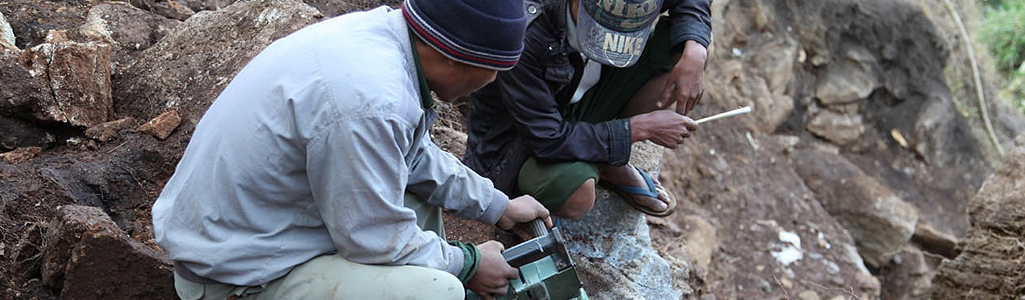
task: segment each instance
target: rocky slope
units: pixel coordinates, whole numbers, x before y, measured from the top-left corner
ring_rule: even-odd
[[[823,299],[944,299],[1022,295],[1021,265],[1020,204],[1020,148],[1002,157],[984,132],[964,41],[943,1],[802,1],[718,0],[713,4],[715,40],[706,74],[705,98],[693,115],[697,117],[752,104],[753,114],[708,123],[679,150],[666,151],[647,143],[635,146],[633,162],[657,174],[682,203],[677,213],[667,218],[646,218],[606,192],[590,216],[564,225],[587,290],[595,299],[757,299],[780,298]],[[0,160],[0,299],[173,299],[166,259],[152,242],[148,208],[171,173],[203,111],[246,61],[275,39],[323,18],[391,2],[363,0],[327,1],[138,0],[126,2],[2,0],[0,8]],[[1013,138],[1025,130],[1025,117],[996,98],[984,102],[1002,147],[1011,148]],[[465,103],[441,106],[443,119],[433,133],[437,143],[458,156],[465,140],[460,112]],[[517,242],[511,234],[469,222],[451,221],[446,228],[453,235],[474,241],[497,238],[509,244]],[[955,1],[954,6],[970,25],[977,13],[972,1]],[[981,87],[986,95],[996,95],[989,80]]]

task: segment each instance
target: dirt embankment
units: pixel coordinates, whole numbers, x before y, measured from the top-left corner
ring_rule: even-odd
[[[985,217],[1003,202],[967,199],[990,198],[994,191],[976,193],[1001,162],[982,129],[963,43],[941,1],[795,1],[717,0],[714,4],[715,43],[706,73],[705,98],[693,116],[698,117],[752,104],[753,114],[705,124],[685,147],[662,156],[660,178],[682,202],[676,215],[649,219],[654,248],[669,262],[674,287],[687,297],[704,299],[847,298],[921,299],[936,290],[951,291],[975,284],[958,274],[976,274],[972,254],[985,260],[991,253],[1020,254],[1012,247],[994,252],[982,246],[994,240],[1023,242],[1020,236],[1005,235],[1004,217]],[[0,299],[102,298],[106,299],[171,298],[166,259],[153,249],[149,207],[174,168],[199,118],[220,90],[249,58],[275,39],[322,18],[382,4],[375,1],[293,1],[137,1],[125,2],[16,0],[0,2],[0,11],[11,26],[17,49],[0,49],[0,198]],[[1025,128],[1025,117],[998,100],[988,99],[998,139],[1008,145]],[[435,141],[459,156],[464,139],[458,105],[444,108]],[[509,234],[473,224],[451,223],[449,232],[470,240],[515,240]],[[974,3],[955,1],[963,17],[975,17]],[[1021,289],[997,287],[993,293],[1022,293]],[[1013,182],[1016,173],[1001,170],[1000,175]],[[936,292],[938,298],[956,298],[954,293]],[[947,268],[933,280],[941,260]],[[113,272],[88,272],[102,266]],[[987,83],[986,95],[996,90]]]

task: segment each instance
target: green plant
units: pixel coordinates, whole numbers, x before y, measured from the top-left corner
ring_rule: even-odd
[[[1002,90],[1001,94],[1004,99],[1009,99],[1017,108],[1023,112],[1025,112],[1025,63],[1022,63],[1019,68],[1011,73],[1008,78],[1008,85]]]
[[[1008,79],[1008,84],[1001,92],[1002,97],[1008,100],[1025,113],[1025,61],[1025,20],[1025,0],[983,0],[986,5],[985,14],[980,30],[979,38],[989,49],[996,61],[998,70]]]
[[[1003,0],[998,5],[987,8],[980,34],[980,38],[990,49],[997,61],[997,67],[1004,72],[1011,72],[1025,60],[1025,0]]]

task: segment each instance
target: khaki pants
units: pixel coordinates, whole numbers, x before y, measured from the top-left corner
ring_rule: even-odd
[[[224,300],[237,298],[258,300],[269,299],[424,299],[464,299],[465,291],[460,281],[453,275],[441,270],[415,266],[391,266],[367,265],[352,262],[336,254],[317,257],[297,266],[286,275],[261,286],[246,287],[223,284],[201,284],[189,281],[175,274],[174,283],[178,296],[185,300],[208,299]],[[416,212],[418,224],[422,229],[435,231],[444,239],[444,234],[440,208],[426,203],[407,193],[405,199],[405,205]]]

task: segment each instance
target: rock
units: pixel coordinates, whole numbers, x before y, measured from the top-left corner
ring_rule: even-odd
[[[0,153],[0,159],[8,163],[17,163],[27,161],[40,155],[42,151],[40,147],[22,147],[8,152]]]
[[[42,280],[44,284],[59,288],[63,286],[65,271],[73,250],[87,233],[102,232],[114,232],[118,230],[117,225],[100,209],[95,207],[76,205],[68,205],[58,210],[58,219],[54,221],[46,232],[46,240],[50,241],[43,253],[42,262]]]
[[[862,116],[856,113],[839,113],[829,109],[818,109],[813,106],[808,111],[809,120],[806,126],[807,130],[814,134],[841,146],[850,144],[858,140],[865,132],[865,125]]]
[[[49,85],[54,97],[52,103],[39,103],[40,114],[46,120],[66,123],[77,126],[91,126],[108,121],[114,115],[111,99],[110,63],[111,59],[111,50],[109,44],[94,42],[83,43],[66,41],[52,35],[54,43],[41,44],[26,51],[23,56],[30,72],[35,77],[41,79]]]
[[[219,10],[228,6],[235,2],[235,0],[183,0],[184,4],[193,11],[200,12],[206,10]],[[338,1],[341,3],[347,3],[350,1]]]
[[[135,120],[131,118],[124,118],[117,120],[103,123],[90,127],[85,130],[84,135],[94,140],[102,142],[107,142],[118,138],[119,134],[119,130],[130,127]]]
[[[935,274],[935,265],[930,264],[921,250],[907,244],[894,258],[893,262],[884,269],[879,277],[884,284],[881,296],[882,299],[905,300],[928,299],[932,286],[932,280]]]
[[[926,162],[939,168],[944,168],[963,165],[968,165],[971,160],[976,160],[983,155],[981,148],[993,146],[986,140],[980,140],[981,136],[968,135],[963,132],[964,120],[958,116],[957,109],[951,100],[939,95],[932,95],[929,102],[923,106],[913,128],[912,149],[922,157]]]
[[[40,44],[44,43],[45,38],[51,30],[64,30],[76,28],[82,24],[89,8],[98,1],[4,1],[0,11],[4,12],[8,22],[16,36],[16,45],[21,49],[28,49]]]
[[[161,140],[165,139],[171,134],[173,130],[179,126],[182,120],[176,110],[170,110],[172,111],[165,112],[138,127],[138,132],[149,134]]]
[[[888,188],[863,172],[841,156],[815,150],[801,150],[792,154],[792,158],[795,163],[795,169],[819,200],[823,207],[847,229],[855,241],[859,252],[867,264],[877,268],[886,265],[890,260],[909,240],[914,232],[918,217],[917,209],[899,198]]]
[[[33,76],[33,72],[20,63],[22,51],[18,50],[0,50],[0,78],[4,78],[0,82],[0,116],[26,120],[46,120],[42,113],[41,104],[54,102],[52,92],[49,88],[49,84],[37,77]]]
[[[153,13],[139,9],[123,2],[108,2],[90,7],[85,23],[77,29],[81,34],[95,41],[102,41],[112,44],[113,60],[112,75],[122,72],[124,68],[134,63],[135,53],[148,48],[182,22],[177,20],[163,17]]]
[[[670,264],[652,248],[648,225],[643,214],[634,209],[621,198],[603,190],[599,194],[594,208],[583,218],[576,220],[563,220],[561,229],[569,241],[567,249],[575,261],[579,275],[589,296],[600,299],[682,299],[685,292],[690,293],[690,288],[686,283],[680,282],[683,278],[673,278]],[[659,164],[662,149],[650,143],[636,143],[630,160],[656,177],[658,171],[651,169]]]
[[[964,249],[954,260],[943,260],[933,281],[934,288],[932,295],[933,299],[1008,299],[1009,295],[1020,295],[1025,285],[1025,246],[1025,201],[1025,155],[1025,133],[1016,138],[1014,147],[1005,153],[1002,166],[984,182],[976,195],[970,200],[968,212],[971,224],[967,236],[958,247]]]
[[[684,217],[685,227],[687,230],[687,236],[684,240],[683,247],[686,251],[687,256],[690,257],[695,270],[702,273],[710,271],[709,267],[714,253],[719,246],[719,239],[717,235],[717,229],[706,220],[697,216],[689,215]]]
[[[238,71],[256,54],[273,41],[320,19],[321,15],[316,9],[300,2],[292,1],[251,0],[238,2],[220,10],[200,12],[186,20],[152,46],[140,53],[135,64],[114,77],[115,87],[115,107],[122,115],[144,120],[166,110],[177,110],[183,120],[183,131],[190,132],[210,104]]]
[[[183,21],[194,15],[195,11],[184,2],[173,0],[130,0],[131,5],[167,18]]]
[[[820,80],[815,92],[815,97],[824,105],[842,104],[863,101],[876,89],[882,86],[877,73],[874,69],[877,64],[876,59],[868,50],[862,47],[853,47],[848,49],[843,58],[832,62],[826,66],[826,75]]]
[[[955,237],[936,229],[931,225],[920,220],[913,235],[912,240],[928,252],[942,255],[948,258],[954,258],[960,252],[956,247],[959,240]]]
[[[14,34],[13,30],[11,26],[7,21],[2,12],[0,12],[0,50],[6,49],[17,50],[18,48],[16,45],[16,38]]]
[[[755,127],[760,133],[769,133],[774,131],[783,123],[794,108],[793,99],[788,96],[773,93],[770,89],[766,81],[763,77],[746,74],[741,77],[742,79],[738,83],[743,98],[752,100],[754,103],[753,112],[757,115],[756,122],[762,123]]]
[[[44,251],[43,279],[46,284],[52,287],[61,288],[61,299],[176,299],[171,277],[172,269],[170,261],[157,251],[136,241],[122,232],[104,212],[96,207],[69,205],[61,208],[55,224],[47,234],[48,240],[56,242]]]
[[[387,5],[397,9],[403,1],[401,0],[387,0],[365,1],[344,1],[322,0],[303,0],[303,2],[316,8],[327,17],[334,17],[348,12],[371,9],[383,5]]]
[[[765,78],[769,90],[772,95],[786,95],[794,77],[794,62],[797,56],[798,48],[797,42],[791,36],[786,36],[780,39],[775,39],[762,46],[762,50],[754,53],[752,59],[753,68],[748,68],[751,70],[758,70],[759,76]]]
[[[807,290],[800,293],[799,293],[797,298],[801,300],[821,300],[821,298],[817,292],[811,290]]]

